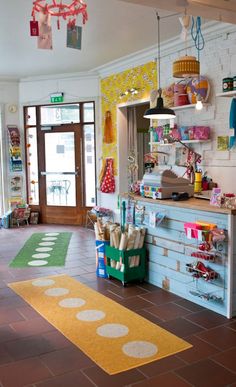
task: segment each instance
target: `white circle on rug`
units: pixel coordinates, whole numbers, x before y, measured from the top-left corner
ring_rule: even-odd
[[[44,260],[36,260],[32,261],[29,261],[28,264],[30,266],[43,266],[48,264],[48,261]]]
[[[40,252],[46,252],[54,250],[52,249],[54,248],[46,247],[38,247],[40,248],[36,248],[35,251]]]
[[[54,232],[56,233],[50,232],[49,233],[45,233],[46,236],[56,236],[60,234],[58,233]]]
[[[156,345],[152,343],[145,341],[132,341],[123,345],[122,350],[127,356],[135,358],[145,358],[150,357],[154,355],[158,352],[158,349]]]
[[[50,254],[44,253],[37,253],[39,254],[34,254],[33,253],[32,258],[38,259],[42,259],[50,257]]]
[[[52,296],[55,297],[65,295],[69,293],[69,290],[65,288],[49,288],[51,289],[47,289],[44,293],[48,296]]]
[[[55,284],[55,281],[51,279],[43,278],[41,279],[39,279],[32,281],[32,285],[35,286],[41,287],[48,286]]]
[[[86,301],[80,298],[67,298],[62,300],[58,303],[59,305],[60,306],[64,308],[74,308],[83,306],[86,302]]]
[[[52,241],[57,240],[57,237],[45,237],[41,239],[44,241]]]
[[[81,321],[89,322],[98,321],[104,318],[105,317],[105,313],[103,311],[97,310],[86,310],[79,312],[76,314],[76,318]]]
[[[41,242],[40,241],[39,246],[51,246],[55,245],[55,242]]]
[[[114,324],[105,324],[99,327],[98,327],[96,331],[99,336],[110,338],[117,338],[122,337],[128,334],[129,330],[130,329],[126,326],[121,324],[117,324],[113,323]]]

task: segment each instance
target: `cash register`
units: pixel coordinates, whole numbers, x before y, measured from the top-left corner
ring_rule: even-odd
[[[156,199],[167,199],[172,198],[176,200],[186,199],[194,195],[194,187],[187,178],[179,177],[176,173],[169,169],[161,170],[156,166],[151,172],[147,172],[144,174],[140,189],[141,196]]]

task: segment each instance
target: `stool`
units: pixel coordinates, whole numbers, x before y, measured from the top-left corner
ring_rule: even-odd
[[[93,228],[94,226],[94,224],[97,220],[97,215],[95,214],[90,210],[88,210],[86,216],[86,228],[89,228],[89,226]]]
[[[14,220],[19,228],[20,223],[22,222],[26,222],[27,225],[29,225],[30,209],[28,208],[15,208],[12,215],[12,221],[14,224]]]

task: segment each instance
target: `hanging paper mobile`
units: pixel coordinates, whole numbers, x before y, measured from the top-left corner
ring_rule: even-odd
[[[88,20],[87,9],[87,4],[82,1],[84,0],[74,0],[69,3],[61,2],[63,1],[51,0],[46,1],[44,0],[34,0],[31,15],[33,19],[31,22],[31,35],[36,36],[38,31],[36,16],[37,13],[42,13],[46,15],[56,16],[58,18],[57,25],[58,29],[60,29],[60,17],[67,21],[69,25],[75,25],[76,18],[80,13],[82,16],[83,25]]]

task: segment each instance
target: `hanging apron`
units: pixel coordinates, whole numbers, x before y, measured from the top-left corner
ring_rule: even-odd
[[[105,169],[103,177],[101,184],[101,192],[106,193],[114,193],[115,191],[115,182],[114,173],[113,162],[114,162],[113,158],[107,158],[106,161]]]

